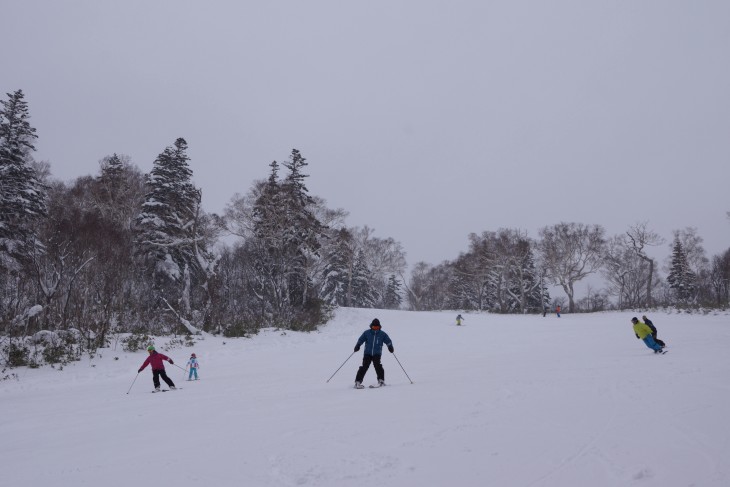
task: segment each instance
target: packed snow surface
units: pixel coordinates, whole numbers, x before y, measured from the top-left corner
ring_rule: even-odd
[[[201,381],[187,382],[182,369],[167,364],[167,372],[182,390],[153,395],[149,367],[134,380],[147,352],[126,353],[119,346],[100,350],[97,356],[61,368],[6,369],[0,382],[2,486],[99,487],[154,485],[184,486],[376,486],[615,487],[619,486],[706,487],[730,485],[730,326],[728,314],[650,313],[670,352],[657,356],[633,335],[630,318],[642,312],[546,316],[511,316],[463,313],[465,326],[455,327],[456,312],[417,312],[339,309],[332,321],[313,334],[269,329],[250,339],[199,338],[193,347],[165,350],[166,337],[156,339],[157,347],[183,368],[192,351],[198,355]],[[358,336],[376,316],[395,345],[395,355],[384,352],[387,388],[355,390],[352,383],[363,352],[355,353],[328,383],[327,379],[351,354]],[[364,383],[375,383],[375,373],[371,366]]]

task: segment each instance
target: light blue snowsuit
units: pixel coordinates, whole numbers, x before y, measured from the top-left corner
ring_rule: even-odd
[[[188,380],[192,380],[193,375],[194,375],[196,380],[198,379],[198,375],[197,370],[199,366],[198,362],[196,358],[191,357],[187,364],[190,367],[189,376]]]

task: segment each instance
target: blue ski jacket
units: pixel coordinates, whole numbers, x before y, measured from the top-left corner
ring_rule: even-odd
[[[364,355],[382,355],[382,349],[383,345],[392,346],[392,342],[388,335],[383,330],[377,330],[369,329],[364,331],[358,340],[356,346],[358,347],[365,343],[364,351]]]

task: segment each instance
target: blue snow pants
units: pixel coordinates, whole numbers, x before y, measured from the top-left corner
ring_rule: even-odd
[[[648,347],[656,351],[662,349],[662,347],[656,343],[656,342],[652,336],[653,335],[647,335],[647,337],[643,339],[643,340],[647,347]]]
[[[194,374],[196,381],[198,378],[197,368],[190,368],[189,377],[188,381],[189,380],[192,380]]]

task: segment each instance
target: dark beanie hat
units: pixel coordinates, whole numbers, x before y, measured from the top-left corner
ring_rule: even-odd
[[[377,326],[382,326],[377,318],[371,322],[370,327]]]
[[[635,317],[634,316],[631,320],[632,323],[637,323],[638,321],[639,320]]]

